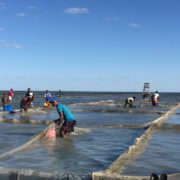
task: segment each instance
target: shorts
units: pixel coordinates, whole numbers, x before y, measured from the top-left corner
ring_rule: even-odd
[[[76,125],[76,121],[74,120],[72,121],[64,121],[63,126],[62,124],[62,128],[61,128],[59,133],[60,137],[64,137],[66,135],[71,134],[69,133],[74,132],[74,126]]]

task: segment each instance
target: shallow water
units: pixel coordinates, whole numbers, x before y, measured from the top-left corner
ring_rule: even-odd
[[[119,154],[126,150],[129,145],[133,143],[134,138],[141,133],[134,130],[124,130],[119,131],[119,129],[92,129],[90,133],[85,134],[82,136],[77,136],[64,139],[59,138],[54,142],[49,142],[43,141],[39,142],[32,147],[29,151],[25,151],[24,153],[18,154],[12,158],[9,158],[1,161],[1,166],[6,167],[29,168],[42,170],[55,171],[73,172],[78,173],[82,172],[84,173],[91,172],[97,170],[102,170],[108,166],[114,160],[119,156]],[[101,136],[106,136],[106,138],[102,140]],[[120,136],[118,139],[117,141],[118,136]],[[37,162],[36,164],[33,162]]]
[[[133,175],[149,175],[153,172],[160,174],[164,173],[171,174],[175,173],[180,172],[180,140],[179,142],[180,136],[180,126],[179,128],[180,120],[180,116],[174,115],[173,116],[169,118],[166,124],[160,128],[156,129],[150,141],[146,150],[140,157],[127,167],[125,171],[124,170],[124,174]],[[178,111],[175,112],[179,112],[179,109]]]
[[[46,171],[55,171],[79,173],[87,173],[105,169],[134,143],[136,138],[141,136],[145,130],[139,126],[152,121],[157,118],[178,102],[180,98],[179,94],[175,94],[165,93],[161,95],[161,101],[158,107],[153,108],[149,102],[145,103],[141,101],[141,93],[98,93],[66,92],[59,100],[70,108],[76,117],[78,127],[89,129],[91,131],[77,136],[71,136],[64,139],[57,138],[55,142],[41,140],[34,144],[27,150],[21,152],[7,158],[0,160],[0,166],[5,167],[28,168]],[[34,135],[46,128],[46,125],[18,124],[10,124],[0,123],[1,132],[0,133],[0,152],[1,154],[26,142]],[[1,119],[35,120],[46,121],[50,122],[59,117],[54,108],[50,111],[37,111],[21,114],[1,114]],[[178,139],[179,132],[169,131],[159,131],[155,133],[152,139],[157,138],[154,143],[150,142],[149,147],[152,147],[158,144],[158,149],[151,148],[152,154],[162,151],[162,156],[159,152],[158,166],[154,166],[161,171],[165,160],[160,160],[164,157],[163,150],[165,141],[169,138],[169,142],[175,140],[176,134]],[[146,164],[143,158],[144,163],[140,160],[135,162],[135,166],[132,168],[128,168],[125,173],[130,174],[136,173],[139,174],[138,168],[142,167],[143,169],[147,168],[152,169],[152,163],[148,166],[149,161],[153,161],[152,156],[146,156],[147,163]],[[137,99],[135,103],[136,108],[124,108],[123,106],[125,97],[136,95]],[[38,107],[42,107],[44,100],[43,98],[44,92],[35,92],[36,98],[34,104]],[[19,102],[25,92],[17,92],[13,102],[14,109],[19,108]],[[166,149],[171,151],[171,147],[169,145]],[[143,171],[149,175],[150,170]],[[180,171],[178,168],[177,168],[171,172]],[[126,128],[121,127],[120,125],[127,125]],[[167,122],[178,121],[173,119]],[[179,118],[178,113],[174,117]],[[173,147],[175,147],[177,143],[173,143]],[[173,168],[175,167],[169,163]],[[171,156],[168,160],[170,161]]]

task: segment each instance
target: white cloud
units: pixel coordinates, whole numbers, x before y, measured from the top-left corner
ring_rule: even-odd
[[[24,47],[22,44],[14,43],[10,43],[5,40],[0,40],[0,48],[8,48],[21,49]]]
[[[73,7],[75,8],[68,8],[64,10],[66,11],[63,11],[67,14],[75,14],[73,15],[80,14],[85,14],[89,13],[89,10],[86,8],[77,8]]]
[[[130,27],[137,28],[142,28],[142,26],[140,24],[136,23],[130,23],[128,24]]]
[[[29,14],[22,12],[20,12],[15,15],[18,17],[23,17],[28,15]]]

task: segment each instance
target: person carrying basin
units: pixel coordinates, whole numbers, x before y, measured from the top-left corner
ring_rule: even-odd
[[[50,108],[51,106],[50,99],[51,101],[51,94],[47,89],[44,95],[45,100],[44,105],[45,108]]]

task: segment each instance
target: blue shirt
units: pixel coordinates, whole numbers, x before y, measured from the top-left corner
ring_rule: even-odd
[[[57,111],[58,113],[63,112],[64,116],[64,119],[67,121],[71,121],[75,120],[74,116],[70,111],[65,105],[59,103],[58,105],[57,103],[56,109],[57,107]]]
[[[51,94],[50,93],[46,93],[45,95],[45,99],[46,101],[50,101],[51,97]]]

